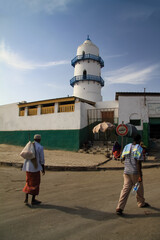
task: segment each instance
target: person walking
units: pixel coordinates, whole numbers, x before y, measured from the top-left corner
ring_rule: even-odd
[[[41,135],[37,134],[34,137],[34,143],[33,143],[35,147],[35,154],[36,158],[33,160],[28,160],[26,159],[23,165],[23,166],[22,170],[26,172],[26,183],[23,189],[23,191],[26,195],[25,194],[25,199],[24,203],[27,204],[28,204],[28,196],[29,194],[33,196],[32,197],[31,204],[34,205],[42,203],[34,198],[39,194],[40,180],[40,171],[42,171],[43,176],[45,173],[45,163],[43,146],[40,144],[41,140]]]
[[[121,145],[116,141],[113,147],[112,152],[113,155],[115,160],[118,160],[116,159],[120,158],[121,152]]]
[[[138,190],[136,194],[137,202],[138,207],[142,208],[151,206],[149,204],[145,202],[144,193],[143,183],[142,176],[142,172],[141,167],[142,169],[141,163],[143,160],[143,150],[141,146],[139,145],[141,140],[141,136],[138,134],[134,139],[133,143],[131,144],[127,144],[124,148],[121,157],[123,161],[124,159],[124,175],[123,173],[124,179],[124,184],[120,194],[120,196],[116,210],[117,215],[122,215],[129,195],[132,188],[137,182],[139,182],[139,186]]]

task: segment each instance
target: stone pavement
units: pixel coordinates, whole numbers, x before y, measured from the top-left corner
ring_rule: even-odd
[[[117,170],[121,170],[124,168],[124,164],[119,161],[114,160],[112,157],[111,152],[98,148],[98,151],[91,151],[91,150],[75,152],[55,150],[44,150],[46,163],[46,170],[53,171],[86,171]],[[19,155],[23,147],[3,144],[0,144],[0,166],[11,166],[21,168],[24,161]],[[148,157],[146,161],[142,163],[143,168],[160,167],[160,157],[157,152],[152,152]]]

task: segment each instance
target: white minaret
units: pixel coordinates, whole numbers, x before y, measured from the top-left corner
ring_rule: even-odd
[[[78,47],[77,51],[77,55],[71,62],[72,66],[75,68],[74,72],[74,76],[70,81],[70,85],[74,88],[73,92],[73,96],[88,100],[95,102],[97,102],[102,101],[101,90],[101,89],[104,85],[104,81],[101,77],[101,68],[104,67],[104,62],[100,56],[99,55],[99,50],[97,46],[92,43],[88,36],[87,40],[81,45]]]

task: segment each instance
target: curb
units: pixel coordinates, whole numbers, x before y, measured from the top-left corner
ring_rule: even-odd
[[[99,164],[95,166],[90,166],[86,167],[82,166],[54,166],[46,165],[45,168],[46,171],[100,171],[117,170],[122,170],[125,168],[123,167],[99,167]],[[0,162],[0,166],[13,167],[17,168],[21,168],[22,169],[23,164],[21,163],[4,162],[3,162]],[[142,169],[157,168],[159,168],[160,166],[160,164],[154,164],[156,165],[152,165],[142,166]]]

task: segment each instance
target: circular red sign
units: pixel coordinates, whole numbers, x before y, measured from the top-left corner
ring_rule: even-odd
[[[124,124],[121,124],[117,126],[116,131],[119,136],[123,136],[127,135],[128,131],[128,127]]]

